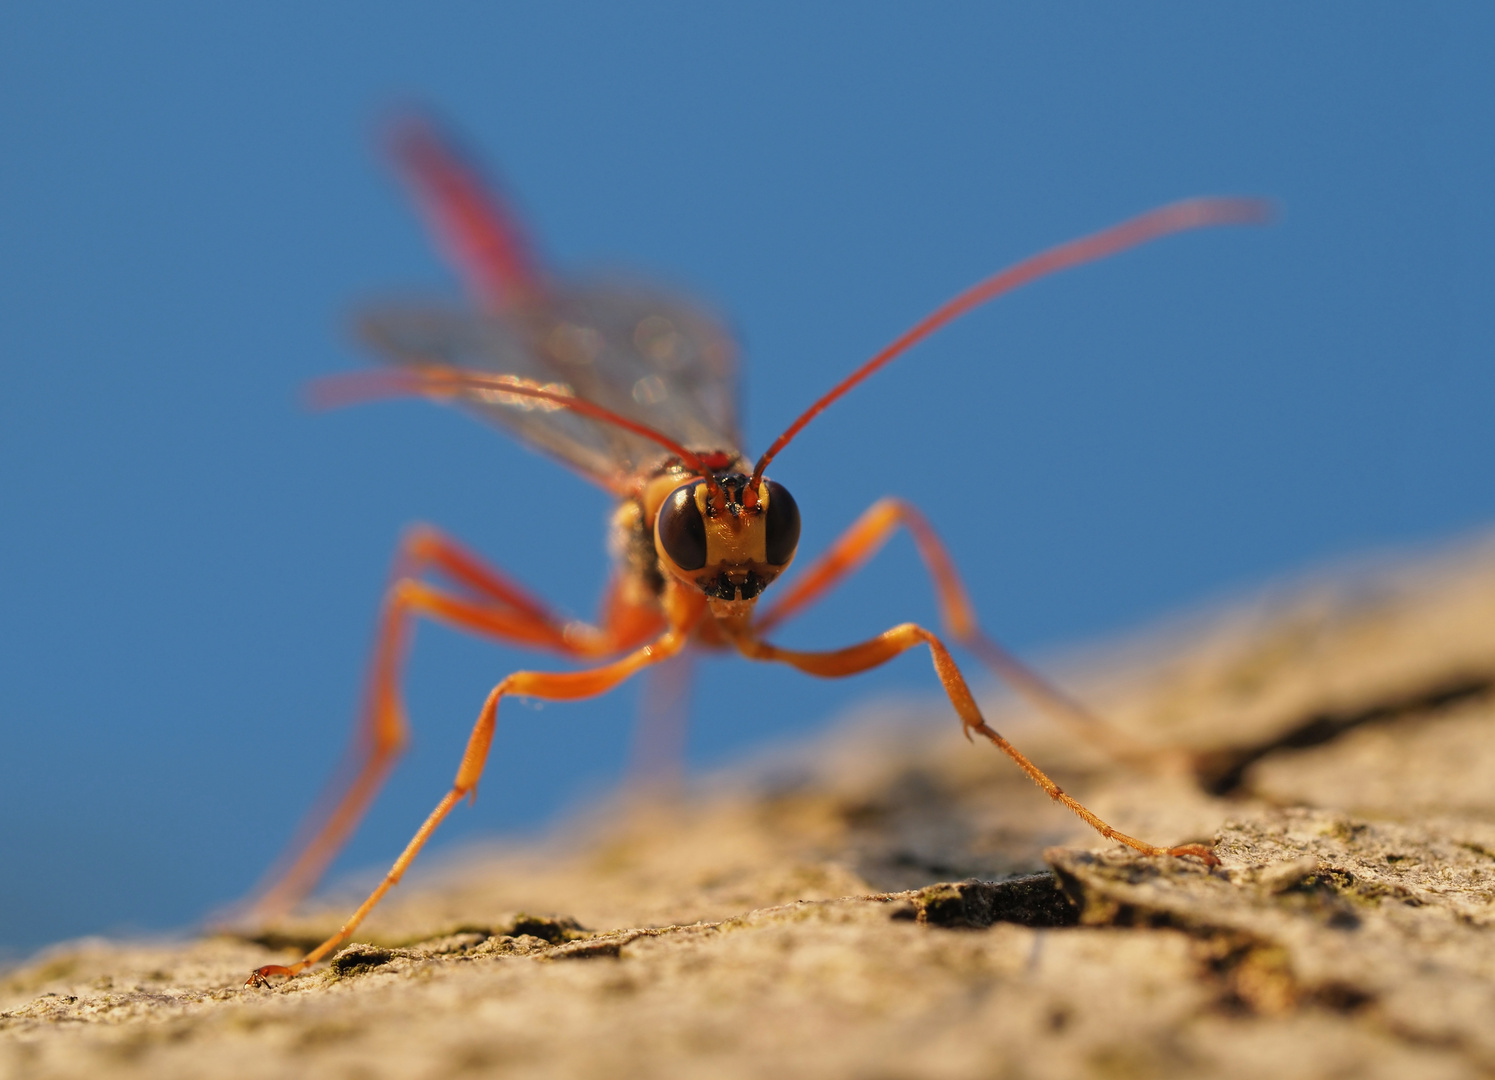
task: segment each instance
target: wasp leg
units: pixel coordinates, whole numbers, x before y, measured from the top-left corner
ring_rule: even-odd
[[[297,831],[287,850],[272,868],[243,916],[233,921],[259,922],[287,911],[311,891],[366,812],[409,739],[401,692],[401,674],[416,616],[512,644],[547,649],[576,658],[598,658],[630,649],[660,630],[661,621],[656,611],[643,612],[620,598],[616,588],[605,598],[601,627],[560,618],[516,584],[434,528],[421,525],[402,540],[384,599],[362,709],[345,759]],[[437,572],[457,586],[457,591],[441,590],[420,579],[427,572]]]
[[[465,797],[475,796],[495,730],[498,706],[503,697],[513,695],[551,700],[573,700],[601,695],[641,669],[678,654],[687,639],[688,629],[673,629],[616,661],[591,669],[567,673],[517,672],[504,679],[489,693],[467,743],[453,786],[437,805],[401,853],[381,883],[335,934],[296,963],[288,966],[270,965],[258,969],[247,978],[246,985],[265,985],[271,976],[292,976],[321,960],[351,937],[353,932],[389,889],[396,885],[428,840],[455,805]]]
[[[928,645],[937,674],[961,721],[967,738],[979,734],[1009,756],[1051,799],[1062,804],[1104,836],[1149,855],[1197,856],[1210,866],[1219,862],[1206,844],[1159,847],[1117,831],[1068,794],[1036,765],[986,723],[964,679],[944,643],[931,632],[915,624],[905,622],[867,641],[838,650],[800,651],[780,648],[745,634],[734,639],[734,644],[742,654],[752,659],[782,662],[811,675],[829,678],[844,677],[877,667],[919,644]]]
[[[933,581],[942,624],[951,639],[972,651],[994,673],[1040,711],[1070,727],[1120,761],[1149,770],[1171,770],[1188,764],[1175,752],[1146,747],[1125,736],[1018,659],[981,630],[967,592],[945,546],[916,506],[891,496],[875,503],[802,574],[795,578],[753,625],[761,632],[790,619],[861,568],[879,551],[899,525],[908,530]]]

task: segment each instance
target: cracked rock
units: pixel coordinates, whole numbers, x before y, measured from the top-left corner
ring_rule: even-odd
[[[865,715],[819,742],[713,778],[693,793],[615,802],[532,846],[487,846],[417,866],[328,964],[264,990],[243,987],[251,969],[290,960],[335,929],[360,897],[330,893],[289,918],[233,936],[62,944],[0,975],[0,1077],[547,1077],[1131,1077],[1475,1077],[1495,1075],[1495,608],[1495,547],[1487,544],[1435,562],[1317,583],[1099,653],[1063,680],[1140,743],[1165,748],[1153,770],[1123,767],[1002,699],[986,703],[991,722],[1069,791],[1123,831],[1169,845],[1214,840],[1219,867],[1115,849],[1047,799],[991,747],[966,744],[945,704]]]

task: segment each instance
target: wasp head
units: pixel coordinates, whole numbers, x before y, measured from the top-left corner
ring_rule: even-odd
[[[794,499],[783,486],[766,478],[754,486],[747,475],[726,471],[710,478],[696,477],[674,488],[662,503],[655,519],[655,547],[664,565],[679,579],[702,591],[715,610],[756,600],[760,594],[792,561],[800,534],[800,515]]]

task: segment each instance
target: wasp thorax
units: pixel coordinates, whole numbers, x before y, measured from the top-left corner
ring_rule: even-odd
[[[714,484],[700,477],[674,488],[661,504],[655,522],[656,549],[665,565],[679,578],[696,586],[710,598],[721,600],[752,600],[791,563],[800,533],[800,517],[796,503],[784,487],[771,480],[761,481],[754,497],[748,477],[738,472],[714,475]]]

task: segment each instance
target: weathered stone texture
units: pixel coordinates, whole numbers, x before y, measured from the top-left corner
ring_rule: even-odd
[[[161,943],[82,942],[61,946],[0,978],[0,1076],[321,1077],[1132,1077],[1469,1077],[1495,1072],[1495,552],[1488,544],[1435,562],[1313,585],[1094,657],[1075,684],[1133,736],[1166,748],[1153,774],[1123,767],[998,701],[996,724],[1070,790],[1124,830],[1165,843],[1215,839],[1220,867],[1106,849],[987,746],[967,745],[941,703],[917,717],[871,719],[673,799],[623,801],[526,850],[483,849],[412,874],[330,965],[266,991],[243,988],[246,973],[320,939],[347,913],[346,895],[248,935]]]

